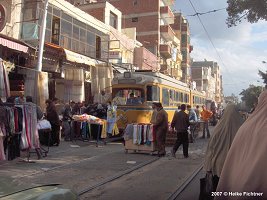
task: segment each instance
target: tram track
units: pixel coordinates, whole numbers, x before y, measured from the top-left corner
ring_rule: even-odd
[[[81,196],[93,190],[110,182],[117,180],[122,177],[135,171],[148,165],[153,163],[159,159],[159,157],[154,157],[154,158],[142,163],[124,171],[116,174],[113,176],[111,176],[99,182],[84,189],[79,192],[78,191],[78,196]]]
[[[191,175],[187,177],[185,181],[184,180],[183,184],[178,187],[177,190],[176,190],[166,199],[169,200],[174,200],[178,198],[176,197],[180,197],[179,196],[192,181],[196,178],[199,173],[201,173],[201,171],[203,168],[203,162]]]

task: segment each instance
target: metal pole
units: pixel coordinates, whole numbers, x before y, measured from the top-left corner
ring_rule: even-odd
[[[44,7],[44,11],[43,15],[42,22],[40,30],[40,34],[39,45],[38,58],[37,69],[40,73],[42,70],[42,63],[43,53],[45,37],[46,25],[47,11],[48,5],[48,1],[50,0],[45,0]]]

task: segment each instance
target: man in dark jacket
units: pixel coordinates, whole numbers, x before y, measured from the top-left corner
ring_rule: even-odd
[[[187,105],[183,104],[181,106],[181,111],[175,113],[171,123],[172,130],[174,127],[177,132],[177,139],[175,144],[171,152],[172,156],[175,157],[175,154],[177,150],[182,143],[183,146],[183,154],[186,159],[188,156],[188,148],[189,144],[188,135],[188,130],[187,132],[189,125],[189,118],[188,114],[185,113],[186,106]]]
[[[155,128],[154,129],[156,133],[156,139],[158,151],[158,157],[165,156],[166,153],[165,148],[166,134],[168,130],[168,115],[166,111],[163,108],[161,103],[156,103],[156,107],[157,111],[156,119],[153,125],[154,125]]]

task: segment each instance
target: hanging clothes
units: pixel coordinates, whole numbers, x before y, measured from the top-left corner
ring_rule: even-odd
[[[7,153],[8,158],[4,158],[12,161],[15,158],[20,156],[20,150],[29,149],[35,149],[40,148],[38,131],[37,128],[37,117],[36,106],[25,104],[18,105],[14,105],[4,106],[0,106],[0,130],[1,128],[0,134],[0,159],[4,159],[2,152]]]
[[[3,63],[3,61],[0,57],[0,98],[4,101],[6,101],[7,97],[11,96],[10,95],[10,87],[8,75],[7,71]]]

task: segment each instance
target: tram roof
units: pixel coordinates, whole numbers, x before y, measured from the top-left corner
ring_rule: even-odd
[[[118,74],[113,80],[113,84],[117,84],[122,83],[127,84],[127,81],[128,79],[130,84],[130,80],[136,80],[136,84],[144,84],[149,82],[158,83],[165,85],[172,86],[170,87],[175,87],[179,86],[184,88],[182,89],[189,89],[187,84],[175,79],[171,77],[158,72],[144,71],[140,72],[126,72],[123,74]],[[124,80],[124,82],[123,82],[119,80]]]

